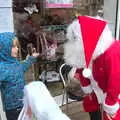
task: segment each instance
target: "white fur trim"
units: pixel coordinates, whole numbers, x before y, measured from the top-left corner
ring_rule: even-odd
[[[113,105],[109,105],[105,104],[105,103],[104,101],[103,107],[106,112],[110,114],[113,114],[117,112],[117,111],[120,107],[119,103],[118,102]]]
[[[105,52],[115,40],[113,38],[112,33],[109,28],[108,25],[106,25],[103,31],[97,44],[92,57],[93,60],[97,58],[97,57]]]
[[[82,73],[85,78],[89,78],[92,74],[92,73],[91,69],[87,68],[85,68],[82,72]]]
[[[97,82],[94,80],[93,76],[90,77],[91,85],[91,86],[96,95],[97,99],[99,104],[103,104],[103,102],[105,98],[105,94],[104,94],[102,89],[98,86]]]
[[[89,94],[93,92],[91,85],[89,85],[85,87],[81,87],[83,91],[85,94]]]
[[[120,93],[118,96],[118,99],[120,99]]]

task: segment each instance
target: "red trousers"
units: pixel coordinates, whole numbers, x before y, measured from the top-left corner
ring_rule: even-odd
[[[99,110],[100,107],[98,103],[97,98],[94,92],[89,95],[84,97],[83,101],[83,105],[86,112],[93,112]]]
[[[100,109],[100,105],[98,103],[97,98],[94,92],[89,95],[85,97],[84,97],[83,101],[83,105],[86,112],[92,112],[96,111]],[[119,109],[116,114],[114,118],[108,117],[107,113],[105,112],[104,111],[103,116],[104,120],[120,120],[120,109]]]

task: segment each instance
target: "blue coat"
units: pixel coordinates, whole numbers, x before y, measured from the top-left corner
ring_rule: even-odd
[[[34,57],[30,56],[25,61],[21,63],[20,61],[15,58],[12,57],[11,54],[12,43],[15,36],[15,34],[13,33],[6,32],[4,33],[0,33],[0,88],[2,96],[2,98],[4,109],[5,110],[16,109],[14,108],[22,107],[23,105],[23,100],[22,102],[23,96],[23,89],[25,84],[24,75],[25,71],[31,66],[31,64],[35,62],[37,60]]]

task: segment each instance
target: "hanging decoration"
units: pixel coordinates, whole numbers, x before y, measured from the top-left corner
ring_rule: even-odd
[[[31,6],[25,7],[24,6],[24,10],[28,12],[30,15],[34,13],[35,12],[39,13],[37,12],[40,10],[38,10],[36,5],[34,4],[29,5]]]

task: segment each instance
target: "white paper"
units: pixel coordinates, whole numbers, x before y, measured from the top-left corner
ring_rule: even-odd
[[[48,4],[71,4],[73,1],[74,0],[46,0]]]
[[[46,0],[46,8],[69,8],[73,7],[73,0]]]
[[[12,7],[12,0],[0,0],[0,7]]]
[[[13,17],[12,8],[0,8],[0,33],[3,32],[13,32],[14,30],[13,21]]]

